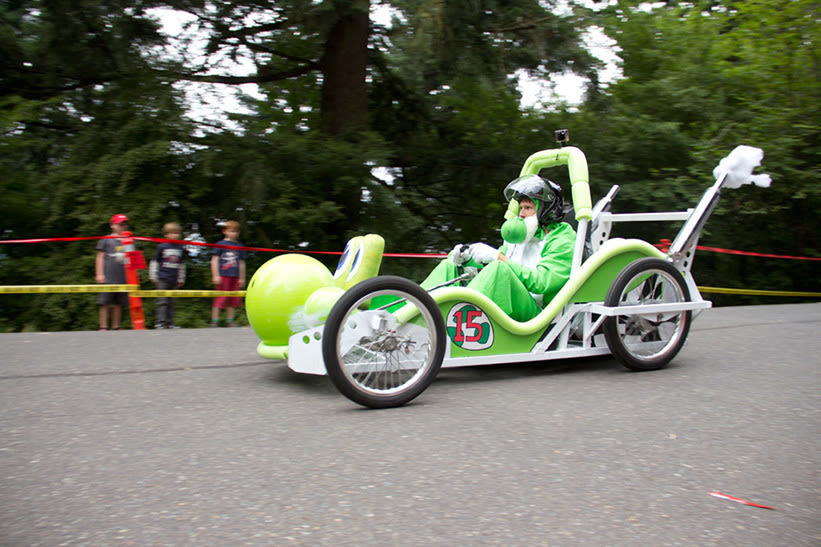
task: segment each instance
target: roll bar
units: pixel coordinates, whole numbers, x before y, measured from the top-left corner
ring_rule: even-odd
[[[593,215],[591,195],[590,193],[588,168],[585,155],[579,148],[568,146],[559,149],[545,150],[537,152],[528,157],[521,169],[520,176],[538,174],[541,169],[563,165],[567,165],[571,184],[572,199],[577,221],[586,220],[591,220]]]

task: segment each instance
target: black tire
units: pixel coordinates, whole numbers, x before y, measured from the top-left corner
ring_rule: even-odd
[[[665,367],[679,352],[686,340],[691,322],[691,311],[659,313],[655,316],[641,315],[619,315],[606,318],[604,324],[605,339],[612,354],[627,368],[638,371],[656,370]],[[670,262],[655,258],[643,258],[633,262],[620,272],[608,290],[605,305],[610,307],[662,303],[685,302],[690,300],[689,290],[682,276]]]
[[[386,408],[404,405],[418,396],[430,385],[440,369],[444,355],[446,340],[444,320],[437,305],[430,295],[416,283],[404,278],[393,276],[379,276],[362,281],[344,293],[331,310],[325,324],[322,345],[323,358],[329,377],[340,392],[354,402],[370,408]],[[419,309],[418,319],[402,325],[389,325],[394,318],[388,310],[379,311],[381,318],[371,316],[370,323],[358,322],[356,317],[367,303],[379,296],[405,300]],[[380,327],[373,326],[372,322],[380,322]]]

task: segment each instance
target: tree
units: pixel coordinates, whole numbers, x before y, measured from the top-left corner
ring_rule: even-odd
[[[267,2],[208,2],[204,0],[93,1],[35,0],[0,4],[0,109],[2,164],[5,170],[2,230],[5,238],[102,234],[113,211],[128,213],[137,232],[150,233],[168,219],[199,227],[209,241],[217,237],[215,221],[233,215],[243,221],[248,244],[338,249],[351,234],[371,230],[386,234],[390,248],[405,249],[409,240],[422,249],[441,249],[451,244],[461,224],[465,239],[494,236],[485,219],[502,213],[498,193],[534,146],[527,139],[535,121],[519,117],[517,91],[508,76],[519,68],[537,72],[570,65],[578,30],[573,18],[555,16],[537,1],[497,2],[484,8],[464,1],[438,11],[434,2],[402,2],[395,5],[413,16],[389,29],[366,24],[368,4],[358,0]],[[201,132],[183,116],[183,96],[173,84],[186,81],[260,84],[268,100],[250,102],[253,114],[235,117],[242,130]],[[87,283],[92,268],[90,246],[55,246],[44,257],[44,247],[2,247],[0,283]],[[84,328],[93,324],[93,299],[45,297],[37,306],[4,307],[16,328]],[[168,57],[168,44],[151,9],[161,7],[186,11],[208,38],[206,61]],[[249,55],[255,68],[245,76],[220,71],[219,56],[229,60]],[[378,180],[370,171],[380,165],[394,174],[393,181]],[[430,33],[421,11],[437,16],[440,29]],[[580,52],[574,67],[587,63]]]
[[[332,0],[317,2],[299,0],[274,3],[256,0],[236,2],[168,1],[168,7],[185,10],[196,18],[188,25],[208,36],[206,62],[199,65],[189,63],[190,68],[186,73],[170,72],[169,77],[194,81],[231,84],[254,83],[262,85],[289,80],[317,73],[321,74],[321,127],[330,134],[339,135],[362,130],[367,126],[367,91],[365,85],[367,54],[369,4],[367,0]],[[236,75],[211,67],[212,59],[227,58],[234,61],[242,57],[248,58],[256,69],[247,75]]]
[[[772,189],[747,188],[725,193],[701,241],[710,246],[805,256],[819,256],[818,226],[815,212],[821,204],[819,189],[819,71],[817,10],[814,2],[765,2],[751,1],[656,5],[650,12],[634,2],[621,2],[597,15],[597,20],[620,46],[624,78],[584,107],[579,117],[582,127],[574,133],[586,145],[592,173],[606,175],[607,183],[622,184],[617,206],[625,211],[676,208],[696,202],[720,158],[742,142],[765,149],[764,170],[774,176]],[[700,255],[698,267],[703,284],[783,290],[817,290],[817,269],[808,263]],[[755,301],[734,297],[733,303]],[[650,229],[638,235],[649,236]]]
[[[348,151],[359,159],[334,162],[353,171],[326,173],[324,192],[312,191],[312,196],[329,196],[337,214],[320,215],[323,219],[337,218],[324,226],[341,240],[352,230],[380,228],[402,208],[418,219],[398,229],[397,241],[406,241],[410,229],[432,234],[425,245],[439,249],[445,238],[440,235],[459,221],[480,218],[486,213],[471,212],[490,205],[497,211],[499,186],[516,171],[525,152],[516,131],[519,97],[510,75],[520,67],[538,74],[571,66],[583,71],[592,67],[592,58],[579,45],[579,31],[573,18],[554,15],[546,5],[522,0],[478,5],[473,3],[393,2],[399,16],[390,28],[363,24],[368,5],[361,2],[277,3],[275,7],[259,2],[228,3],[189,8],[197,17],[191,24],[210,35],[207,52],[229,58],[249,55],[256,69],[248,75],[206,74],[207,65],[192,68],[184,78],[197,81],[259,84],[267,99],[248,103],[256,115],[237,118],[246,136],[266,142],[268,156],[277,156],[276,147],[288,150],[292,157],[310,157],[312,152],[295,153],[296,140],[317,150],[340,150],[339,136],[358,145]],[[387,184],[369,176],[363,165],[391,168],[395,179]],[[477,128],[465,129],[472,122],[480,122],[489,134],[477,136]],[[272,178],[264,195],[281,195]],[[473,188],[466,199],[450,187]],[[264,160],[271,173],[288,169]],[[489,153],[481,147],[492,141],[496,149]],[[331,136],[334,141],[324,141],[316,132]],[[318,239],[305,237],[313,245]],[[267,218],[282,216],[272,212]]]
[[[183,120],[181,98],[168,83],[155,78],[149,49],[163,41],[155,23],[138,16],[138,10],[119,2],[54,2],[6,2],[0,10],[2,59],[0,111],[4,201],[10,205],[0,224],[4,238],[33,237],[69,237],[77,235],[104,235],[113,212],[126,212],[133,220],[135,230],[155,231],[166,220],[174,220],[173,203],[179,200],[174,181],[185,169],[184,143],[191,131]],[[93,246],[57,244],[47,247],[4,245],[0,282],[8,284],[46,284],[89,283],[93,278]],[[69,296],[17,297],[8,305],[19,326],[29,324],[42,330],[94,325],[94,300]],[[42,301],[32,307],[31,297]]]
[[[503,206],[500,194],[506,182],[516,175],[525,157],[537,149],[552,145],[552,136],[548,142],[532,140],[533,121],[522,116],[519,107],[520,96],[511,75],[520,70],[543,76],[569,67],[587,74],[596,63],[580,44],[580,25],[576,17],[556,15],[551,4],[527,1],[497,1],[479,4],[471,2],[434,2],[427,0],[398,0],[392,4],[401,11],[390,29],[374,37],[371,127],[393,145],[395,153],[390,164],[396,176],[390,188],[400,202],[424,224],[424,247],[442,249],[452,246],[455,237],[496,239],[495,226],[488,226],[487,218],[501,218]]]

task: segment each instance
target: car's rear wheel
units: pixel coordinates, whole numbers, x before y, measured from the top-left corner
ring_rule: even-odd
[[[685,343],[691,323],[691,311],[671,311],[651,314],[627,314],[608,317],[604,323],[604,334],[609,349],[622,364],[631,370],[644,371],[663,368],[675,357]],[[605,302],[605,306],[616,307],[685,302],[690,300],[689,291],[681,275],[671,263],[657,258],[642,258],[628,265],[616,278],[609,289]]]

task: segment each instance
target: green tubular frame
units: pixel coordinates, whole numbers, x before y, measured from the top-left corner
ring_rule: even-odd
[[[601,301],[616,275],[629,263],[644,257],[654,257],[663,259],[667,256],[647,242],[636,239],[621,239],[617,238],[608,241],[584,263],[546,307],[534,318],[523,323],[512,319],[494,302],[485,295],[464,287],[445,287],[431,291],[431,295],[437,304],[441,307],[450,302],[466,302],[474,304],[481,308],[497,326],[512,334],[520,336],[530,336],[544,331],[567,304],[574,302]],[[401,323],[412,320],[418,312],[414,306],[404,306],[394,314]]]
[[[570,146],[558,149],[538,151],[527,158],[521,170],[520,176],[538,174],[541,169],[564,165],[567,165],[572,189],[572,198],[577,220],[592,220],[592,202],[590,193],[588,168],[585,155],[581,150],[575,147]]]

